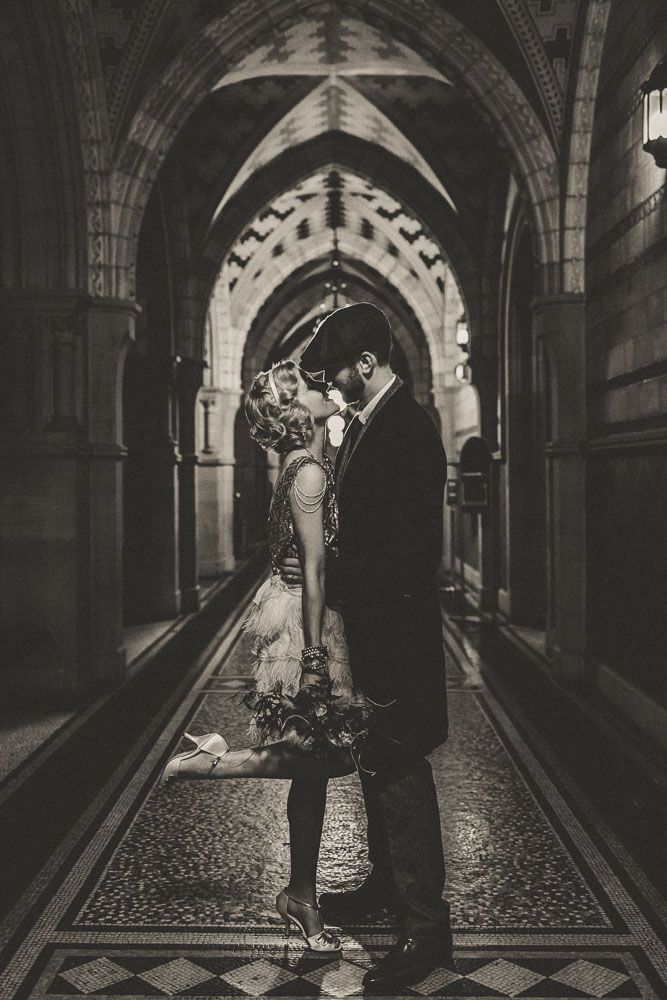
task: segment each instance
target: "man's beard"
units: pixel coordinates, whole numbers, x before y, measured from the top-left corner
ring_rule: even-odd
[[[365,385],[364,380],[360,373],[355,368],[350,368],[345,394],[348,398],[347,402],[356,402],[361,400]]]

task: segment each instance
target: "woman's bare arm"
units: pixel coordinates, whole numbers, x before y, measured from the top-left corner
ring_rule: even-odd
[[[325,475],[321,468],[314,464],[308,464],[298,471],[290,497],[291,508],[303,578],[302,605],[305,646],[321,645],[325,600],[325,570],[324,499]],[[322,500],[317,504],[318,496]]]

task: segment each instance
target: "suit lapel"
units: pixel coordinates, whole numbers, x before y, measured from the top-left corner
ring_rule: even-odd
[[[394,383],[381,399],[368,420],[362,427],[355,442],[348,452],[347,450],[342,454],[345,442],[342,443],[336,463],[336,479],[339,490],[346,472],[353,456],[357,451],[362,440],[370,427],[381,411],[395,394],[404,384],[402,380],[397,376]],[[340,455],[341,461],[337,462]]]

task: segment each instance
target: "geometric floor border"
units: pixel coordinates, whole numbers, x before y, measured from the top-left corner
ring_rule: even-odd
[[[363,949],[345,950],[340,958],[313,956],[292,947],[247,948],[161,952],[154,949],[91,950],[48,948],[38,980],[20,997],[28,1000],[87,997],[141,998],[152,997],[224,998],[253,997],[342,997],[362,994],[362,977],[372,961],[372,955]],[[437,969],[422,981],[400,993],[401,997],[501,998],[512,997],[548,998],[552,1000],[587,997],[606,998],[658,998],[631,952],[586,949],[577,954],[571,950],[507,950],[500,954],[487,951],[467,951],[457,954],[450,967]]]

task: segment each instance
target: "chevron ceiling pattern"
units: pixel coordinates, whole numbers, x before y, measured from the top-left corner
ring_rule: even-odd
[[[287,248],[308,241],[318,262],[326,260],[331,251],[333,227],[341,234],[345,243],[354,245],[361,260],[367,255],[367,243],[373,242],[422,283],[433,302],[442,296],[446,265],[440,246],[425,230],[421,222],[403,205],[368,182],[347,171],[333,170],[316,173],[261,210],[236,241],[226,258],[223,273],[231,294],[231,302],[237,295],[246,300],[249,283],[265,282],[267,270],[272,263],[287,253]]]

